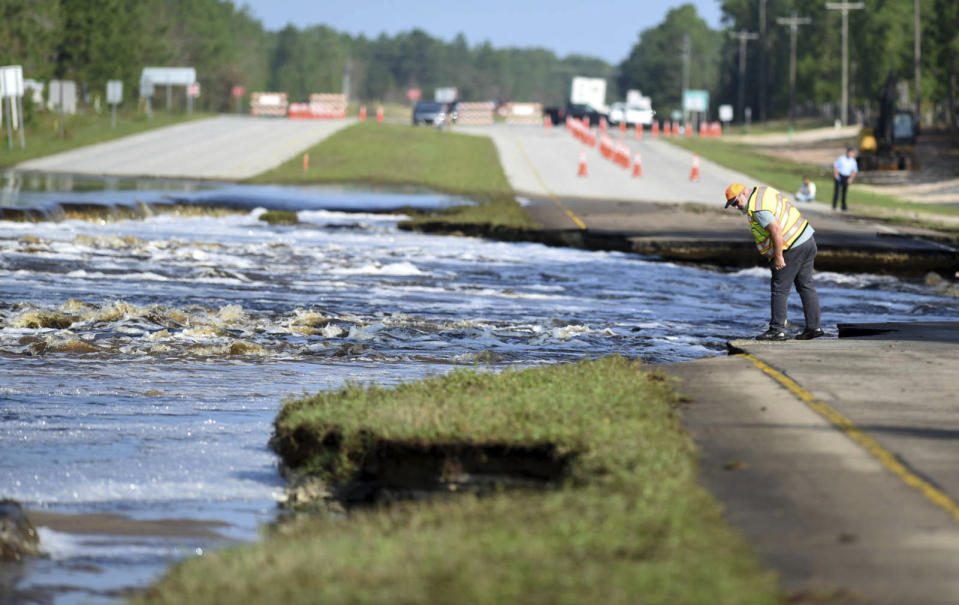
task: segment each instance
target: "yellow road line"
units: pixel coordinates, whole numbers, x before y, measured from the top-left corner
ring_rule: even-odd
[[[818,413],[879,461],[886,468],[911,487],[919,491],[924,497],[950,514],[955,520],[959,521],[959,504],[939,489],[907,468],[893,453],[886,449],[870,436],[857,427],[846,417],[825,403],[815,397],[786,375],[749,353],[739,355],[752,363],[783,386],[813,410]]]
[[[563,204],[559,198],[550,190],[539,173],[535,168],[532,162],[519,139],[513,139],[534,175],[543,189],[558,207],[562,209],[577,226],[584,231],[587,228],[584,222]]]

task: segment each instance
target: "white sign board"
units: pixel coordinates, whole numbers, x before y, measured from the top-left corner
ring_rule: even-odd
[[[120,80],[110,80],[107,82],[106,93],[106,100],[108,104],[117,105],[122,103],[123,95],[123,82]]]
[[[720,121],[725,122],[730,122],[733,120],[734,112],[732,105],[725,104],[727,105],[719,105],[718,112]]]
[[[8,66],[0,67],[0,94],[3,98],[16,97],[22,97],[24,93],[24,89],[22,67],[19,65]]]
[[[708,91],[702,90],[692,90],[688,89],[683,91],[683,110],[690,112],[704,112],[708,111],[709,99],[709,95]]]
[[[596,109],[602,109],[605,105],[606,80],[601,78],[573,77],[570,98],[570,102],[574,104],[584,104]]]
[[[450,103],[456,100],[458,92],[456,87],[435,88],[434,95],[434,101],[442,103]]]
[[[48,106],[50,110],[61,109],[63,113],[72,114],[76,112],[77,97],[76,90],[76,85],[74,81],[66,80],[51,80],[49,89],[50,93],[48,100]]]
[[[25,79],[24,82],[25,96],[29,96],[35,105],[39,106],[43,106],[43,92],[45,87],[45,83],[30,79]]]
[[[188,86],[196,81],[196,72],[195,68],[189,67],[148,67],[143,69],[141,76],[141,82],[148,81],[155,85],[163,85]]]

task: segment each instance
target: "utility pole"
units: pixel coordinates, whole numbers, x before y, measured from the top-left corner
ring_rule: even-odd
[[[790,85],[789,94],[789,122],[790,130],[794,129],[794,100],[796,69],[796,55],[798,26],[811,23],[811,19],[807,17],[797,17],[795,9],[790,18],[777,18],[777,23],[781,25],[788,25],[790,28],[790,62],[789,81]]]
[[[768,49],[767,51],[766,18],[766,0],[759,0],[759,30],[761,50],[759,60],[759,100],[758,107],[759,121],[764,122],[766,118],[767,88],[767,75],[766,70]]]
[[[681,84],[682,88],[680,98],[681,108],[684,114],[684,121],[687,122],[687,128],[688,126],[688,118],[685,114],[685,107],[683,107],[683,102],[685,95],[685,91],[689,89],[689,74],[691,55],[691,46],[690,39],[688,34],[684,34],[683,38],[682,51],[683,63]]]
[[[738,32],[730,32],[731,37],[738,39],[739,43],[739,72],[738,95],[738,112],[745,123],[744,108],[744,92],[746,59],[746,46],[748,41],[757,39],[759,35],[753,32],[748,32],[742,30]]]
[[[842,19],[842,80],[841,103],[841,123],[846,126],[848,114],[848,53],[847,49],[848,27],[848,14],[849,10],[856,10],[864,8],[864,3],[860,2],[848,2],[844,0],[840,2],[826,2],[826,8],[830,10],[837,10],[841,11]]]
[[[918,128],[921,124],[921,39],[920,16],[920,0],[914,0],[914,68],[915,90],[915,104],[916,124]]]

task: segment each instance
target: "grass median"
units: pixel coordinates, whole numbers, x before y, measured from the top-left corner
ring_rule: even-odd
[[[716,502],[697,483],[696,449],[676,417],[677,396],[665,377],[636,363],[617,357],[493,374],[467,370],[390,389],[354,386],[287,403],[277,419],[274,443],[288,464],[341,484],[402,464],[401,452],[420,461],[425,452],[445,452],[444,473],[461,473],[463,465],[450,453],[495,446],[512,452],[548,451],[563,471],[542,489],[496,489],[484,496],[464,494],[354,510],[347,519],[301,517],[279,527],[259,544],[234,548],[183,562],[138,601],[144,603],[360,603],[664,603],[781,603],[776,577],[763,569],[742,539],[726,525]]]
[[[716,139],[701,139],[669,138],[664,140],[726,167],[743,173],[787,193],[795,191],[805,175],[815,182],[821,203],[827,203],[831,198],[833,183],[831,168],[806,163],[796,162],[762,153],[753,146]],[[959,232],[956,221],[959,217],[959,209],[945,205],[907,202],[894,197],[864,190],[854,185],[849,188],[847,200],[850,210],[857,214],[898,223],[927,227],[954,233]]]
[[[502,169],[496,148],[489,138],[438,130],[434,128],[372,122],[368,120],[343,129],[308,150],[309,170],[304,170],[301,156],[293,159],[272,170],[257,176],[250,182],[286,184],[329,183],[354,183],[375,185],[420,186],[469,198],[477,203],[473,206],[461,206],[423,216],[414,216],[412,221],[444,221],[454,224],[458,223],[502,225],[520,229],[533,229],[534,225],[516,201],[511,187]]]
[[[13,149],[9,150],[5,125],[0,138],[0,167],[8,167],[32,159],[66,151],[83,146],[95,144],[153,129],[196,119],[211,117],[215,114],[194,113],[194,114],[155,112],[151,120],[146,115],[122,111],[118,113],[115,129],[111,127],[111,113],[108,108],[101,113],[90,112],[62,116],[64,123],[64,137],[60,137],[60,116],[52,112],[37,112],[25,132],[25,149],[20,149],[19,132],[13,132]]]

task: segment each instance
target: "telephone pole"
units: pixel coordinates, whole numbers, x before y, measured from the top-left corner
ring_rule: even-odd
[[[811,23],[811,19],[807,17],[798,18],[795,10],[790,18],[777,18],[777,23],[781,25],[788,25],[790,28],[790,62],[789,81],[790,85],[789,94],[789,119],[790,129],[794,129],[794,98],[796,71],[796,54],[798,26],[805,25]]]
[[[742,30],[738,32],[730,32],[731,37],[736,38],[739,42],[739,72],[738,95],[738,112],[745,123],[744,108],[744,92],[746,59],[746,45],[749,40],[755,40],[760,36],[756,33]]]
[[[846,126],[848,114],[848,53],[847,48],[848,26],[848,14],[849,10],[856,10],[864,8],[864,3],[860,2],[848,2],[844,0],[841,2],[826,2],[826,8],[830,10],[837,10],[841,11],[842,19],[842,80],[841,103],[841,123]]]
[[[921,125],[921,71],[920,67],[921,63],[921,40],[920,17],[920,4],[919,0],[914,0],[914,65],[915,91],[915,117],[917,127]]]
[[[688,34],[684,34],[683,39],[682,51],[683,63],[680,100],[681,106],[684,116],[684,121],[688,123],[688,119],[685,113],[685,107],[682,107],[682,104],[685,97],[685,92],[689,87],[689,76],[691,53],[691,48],[690,39]]]
[[[766,0],[760,0],[759,5],[759,41],[761,46],[761,50],[759,58],[759,100],[758,107],[759,121],[764,122],[766,118],[767,90],[767,70],[768,38],[766,32]]]

